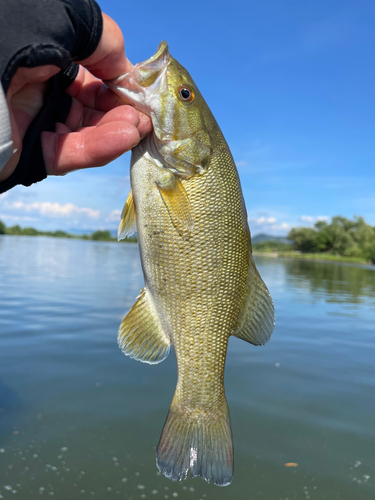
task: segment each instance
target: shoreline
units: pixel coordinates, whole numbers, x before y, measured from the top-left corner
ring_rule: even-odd
[[[363,259],[356,257],[347,257],[335,255],[327,255],[316,253],[306,254],[294,252],[264,252],[254,251],[251,253],[255,256],[263,256],[271,258],[288,258],[304,260],[326,262],[344,263],[351,264],[363,265],[368,266],[375,266],[373,262]]]
[[[116,237],[109,237],[102,234],[97,237],[95,236],[95,232],[90,234],[83,234],[79,235],[68,233],[62,231],[48,232],[37,231],[37,234],[25,233],[16,234],[8,233],[0,234],[0,238],[3,236],[8,236],[12,237],[16,236],[35,237],[43,237],[55,239],[62,239],[79,240],[101,242],[115,242],[134,243],[138,243],[136,237],[133,236],[127,237],[119,241]],[[53,233],[59,233],[57,234],[51,234]]]
[[[375,267],[375,263],[356,257],[346,257],[337,255],[316,253],[303,253],[288,251],[290,252],[263,252],[254,250],[251,255],[272,258],[284,258],[304,260],[327,263],[328,262],[352,264]],[[39,237],[45,237],[55,239],[69,239],[82,240],[96,242],[108,242],[119,243],[118,239],[113,237],[107,238],[92,238],[91,235],[73,235],[68,233],[58,232],[61,234],[43,234],[43,232],[39,232],[39,234],[0,234],[0,236],[16,236]],[[131,237],[120,241],[122,243],[138,243],[135,237]]]

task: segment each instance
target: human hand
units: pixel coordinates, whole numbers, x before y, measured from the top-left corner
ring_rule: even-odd
[[[56,124],[56,132],[42,132],[41,141],[47,175],[60,175],[78,169],[105,165],[136,145],[152,128],[150,119],[130,106],[123,105],[120,99],[102,83],[100,79],[113,79],[131,70],[132,66],[125,56],[123,35],[117,24],[103,13],[103,33],[99,44],[95,52],[81,63],[78,75],[66,92],[72,96],[72,105],[68,116],[64,124],[60,123]],[[7,98],[10,114],[13,144],[16,150],[0,174],[0,181],[5,179],[15,170],[21,154],[23,138],[29,126],[42,107],[44,94],[48,86],[47,81],[61,70],[55,66],[43,66],[35,68],[20,68],[13,78],[7,93]]]

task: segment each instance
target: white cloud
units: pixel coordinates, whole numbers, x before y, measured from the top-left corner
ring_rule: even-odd
[[[106,221],[111,222],[111,221],[118,222],[120,221],[121,215],[121,210],[114,209],[106,219]]]
[[[16,201],[11,203],[6,207],[9,209],[14,209],[29,212],[33,211],[45,216],[52,217],[69,217],[79,215],[84,215],[90,218],[98,219],[100,215],[100,210],[95,210],[91,208],[83,207],[79,207],[72,203],[61,204],[56,202],[38,202],[26,203],[22,201]]]
[[[323,221],[327,222],[329,219],[329,217],[327,216],[315,216],[303,215],[300,217],[300,221],[310,223],[311,225],[318,221]]]
[[[304,222],[308,222],[313,223],[315,221],[315,217],[312,216],[302,215],[300,218],[301,221]]]
[[[265,217],[263,216],[257,219],[248,219],[251,220],[257,224],[275,224],[276,222],[276,218],[272,217]]]
[[[270,234],[279,235],[285,235],[291,229],[291,225],[286,222],[278,222],[275,217],[268,217],[263,216],[256,218],[249,218],[248,220],[252,234],[266,233]]]

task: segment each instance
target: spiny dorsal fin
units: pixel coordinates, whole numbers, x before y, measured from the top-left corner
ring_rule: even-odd
[[[272,299],[266,286],[260,276],[255,266],[252,256],[250,254],[250,263],[244,297],[241,310],[236,325],[232,332],[233,335],[254,345],[264,345],[270,338],[274,328],[275,320],[275,312]]]
[[[131,189],[122,211],[121,215],[121,219],[118,230],[118,242],[128,236],[132,235],[136,229],[136,217],[135,206],[132,191]]]
[[[173,225],[177,230],[181,236],[190,237],[194,222],[189,199],[185,189],[182,183],[176,176],[171,174],[166,181],[157,183],[160,194],[167,209]]]
[[[157,316],[154,312],[151,304],[147,297],[147,293],[144,287],[138,297],[136,302],[122,322],[118,334],[118,343],[123,353],[135,359],[146,363],[153,364],[161,362],[168,356],[170,349],[170,341],[164,332]]]

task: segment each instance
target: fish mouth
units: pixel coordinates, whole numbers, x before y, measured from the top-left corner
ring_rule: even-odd
[[[122,98],[126,103],[134,106],[138,110],[150,116],[151,111],[151,107],[150,103],[152,95],[161,91],[165,88],[167,88],[166,71],[171,59],[167,43],[163,40],[159,45],[156,53],[144,62],[137,63],[133,70],[113,80],[104,82],[110,89]]]

